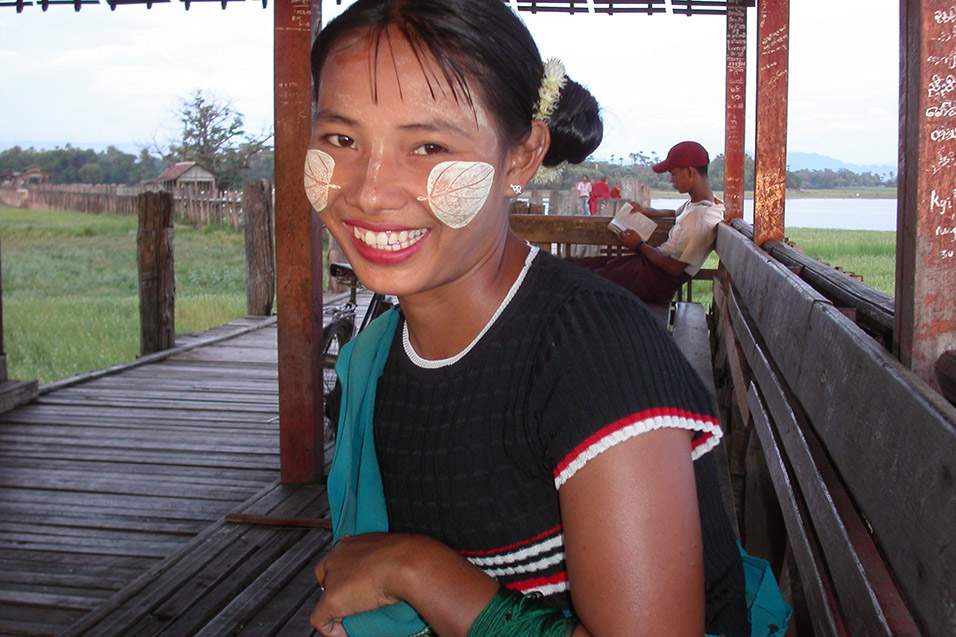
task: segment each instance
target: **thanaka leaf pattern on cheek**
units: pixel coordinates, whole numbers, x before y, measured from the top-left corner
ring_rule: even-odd
[[[317,149],[311,149],[307,151],[304,175],[304,183],[307,196],[316,212],[324,209],[328,203],[328,192],[330,188],[341,188],[330,183],[335,165],[334,159],[329,154]]]
[[[492,189],[495,170],[491,164],[482,162],[450,161],[437,164],[430,172],[427,184],[427,197],[418,197],[422,201],[427,201],[432,211],[441,222],[454,229],[464,227],[474,218],[484,205]]]

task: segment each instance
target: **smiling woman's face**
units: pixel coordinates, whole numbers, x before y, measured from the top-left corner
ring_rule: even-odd
[[[317,114],[310,146],[306,180],[321,217],[365,285],[373,290],[404,296],[425,292],[459,280],[504,242],[508,228],[505,196],[508,155],[498,140],[496,126],[473,89],[474,107],[455,95],[435,63],[426,57],[418,59],[405,39],[392,31],[382,36],[377,50],[364,34],[340,41],[324,62],[317,100]]]

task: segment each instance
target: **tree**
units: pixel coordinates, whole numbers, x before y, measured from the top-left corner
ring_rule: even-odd
[[[245,133],[243,122],[243,115],[234,109],[230,100],[225,101],[204,94],[202,90],[197,90],[189,97],[184,99],[176,112],[177,119],[181,127],[178,139],[173,141],[165,152],[159,152],[169,162],[195,161],[214,174],[220,188],[233,188],[241,183],[243,174],[258,154],[268,149],[267,143],[272,137],[272,133],[255,136]]]
[[[89,162],[81,166],[77,172],[81,182],[89,184],[95,184],[102,183],[105,176],[105,172],[103,168],[100,164],[93,162]]]

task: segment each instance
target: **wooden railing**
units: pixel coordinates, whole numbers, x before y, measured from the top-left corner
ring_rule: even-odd
[[[607,216],[557,216],[533,214],[511,214],[510,221],[511,229],[520,237],[559,257],[569,256],[572,245],[590,245],[599,246],[602,254],[613,256],[624,254],[627,249],[607,227],[613,217]],[[654,234],[648,242],[652,245],[660,245],[666,238],[668,232],[673,225],[673,218],[660,221]]]
[[[599,255],[610,256],[621,256],[629,251],[607,227],[613,216],[557,216],[534,214],[512,214],[510,218],[511,228],[518,236],[559,257],[579,256],[571,253],[574,246],[595,246]],[[674,218],[663,218],[658,220],[658,227],[647,242],[654,246],[660,246],[665,240],[674,223]],[[678,292],[677,301],[692,300],[692,281],[688,281]],[[695,275],[693,280],[709,280],[713,278],[714,270],[702,269]]]
[[[22,189],[0,188],[0,204],[12,207],[47,210],[73,211],[96,214],[107,212],[128,215],[137,214],[135,199],[138,195],[156,188],[145,186],[131,186],[100,184],[95,185],[79,184],[60,185],[38,184]],[[198,227],[214,224],[221,224],[237,229],[242,226],[242,191],[226,191],[206,192],[191,188],[183,188],[172,191],[174,220]]]

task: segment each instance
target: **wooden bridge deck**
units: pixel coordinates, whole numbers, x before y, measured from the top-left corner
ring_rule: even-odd
[[[170,609],[200,597],[196,589],[164,601],[166,610],[151,614],[152,629],[140,625],[97,627],[93,620],[130,603],[134,592],[172,570],[182,573],[181,559],[197,564],[196,547],[233,547],[232,558],[211,550],[207,559],[224,559],[221,571],[239,585],[245,580],[237,574],[258,550],[261,570],[285,551],[296,546],[304,566],[327,540],[326,531],[281,531],[225,522],[223,516],[244,507],[248,512],[321,515],[325,490],[278,487],[278,407],[276,329],[273,319],[236,321],[196,337],[177,339],[177,348],[137,363],[44,387],[38,400],[0,416],[0,634],[57,635],[79,622],[94,627],[89,634],[145,635],[160,632],[163,616],[181,617]],[[194,634],[180,623],[168,635]],[[196,581],[193,587],[208,588],[212,582]]]

